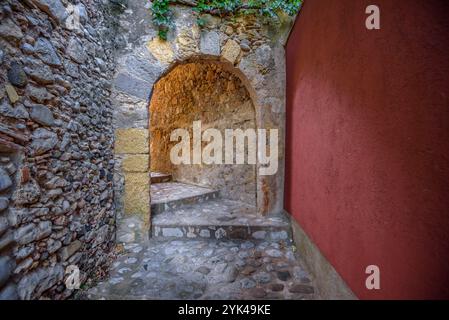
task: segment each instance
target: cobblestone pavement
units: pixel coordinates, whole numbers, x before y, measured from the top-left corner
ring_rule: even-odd
[[[155,239],[148,240],[140,234],[141,224],[137,218],[131,217],[121,221],[122,226],[119,230],[118,240],[123,242],[123,253],[118,257],[110,271],[109,278],[85,292],[85,298],[92,299],[312,299],[316,297],[310,276],[301,267],[291,245],[287,245],[282,242],[230,240],[223,241],[215,240],[196,240],[188,239],[159,241]]]
[[[261,226],[284,227],[289,226],[289,221],[284,216],[264,217],[257,215],[255,207],[236,201],[225,199],[216,199],[205,202],[183,207],[158,214],[153,217],[153,222],[164,224],[168,224],[174,221],[178,224],[183,225],[218,225],[222,224],[231,225],[244,225]]]

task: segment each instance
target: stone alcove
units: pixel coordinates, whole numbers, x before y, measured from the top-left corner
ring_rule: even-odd
[[[170,141],[170,134],[177,129],[185,129],[189,132],[190,142],[190,159],[192,159],[193,135],[193,121],[201,121],[201,131],[202,135],[209,128],[218,129],[222,137],[219,142],[224,149],[225,129],[242,130],[252,129],[256,130],[255,111],[250,95],[244,84],[237,75],[230,72],[225,63],[210,59],[192,59],[176,65],[157,82],[154,86],[150,103],[150,168],[152,172],[170,173],[175,181],[211,188],[219,191],[224,198],[239,201],[256,206],[256,164],[249,164],[246,156],[244,164],[236,164],[234,151],[234,164],[225,164],[225,151],[220,153],[221,163],[208,164],[203,161],[199,164],[186,164],[174,165],[170,159],[170,150],[180,141]],[[201,142],[202,152],[214,138]],[[245,150],[249,147],[245,139]]]

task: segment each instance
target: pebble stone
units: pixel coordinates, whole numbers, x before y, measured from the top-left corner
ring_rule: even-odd
[[[16,62],[12,62],[7,74],[8,75],[8,79],[12,85],[19,87],[24,87],[27,83],[27,77],[24,71],[22,66],[18,63]]]

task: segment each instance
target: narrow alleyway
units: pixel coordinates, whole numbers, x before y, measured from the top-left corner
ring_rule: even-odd
[[[255,215],[255,208],[242,203],[221,198],[215,190],[169,181],[171,176],[156,174],[152,174],[152,217],[151,238],[142,229],[142,221],[136,216],[126,217],[120,221],[116,244],[124,249],[113,265],[107,279],[87,291],[86,297],[90,299],[312,299],[316,298],[311,278],[302,267],[291,241],[290,223],[285,216],[264,218]]]
[[[1,0],[0,11],[0,300],[133,299],[204,299],[247,299],[321,299],[326,300],[449,299],[449,58],[449,1],[372,1],[291,0],[287,1],[111,0]]]

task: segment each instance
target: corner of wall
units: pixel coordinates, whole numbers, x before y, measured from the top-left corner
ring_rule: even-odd
[[[301,257],[305,264],[307,271],[313,276],[316,287],[318,291],[318,295],[320,299],[329,300],[356,300],[358,299],[338,273],[330,263],[323,255],[317,246],[315,245],[302,228],[292,217],[291,222],[294,242],[299,252],[301,252]]]

